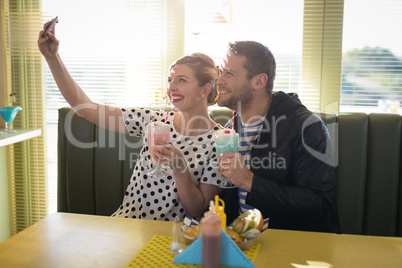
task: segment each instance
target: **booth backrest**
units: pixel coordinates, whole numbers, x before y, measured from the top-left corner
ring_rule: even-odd
[[[341,113],[336,115],[330,114],[319,114],[329,129],[337,161],[336,173],[337,179],[337,203],[343,233],[402,237],[402,145],[402,116],[394,114]],[[76,115],[70,108],[59,109],[58,140],[58,211],[99,215],[111,215],[120,205],[142,145],[142,138],[119,134],[105,130]],[[223,126],[233,114],[228,108],[211,111],[211,117]]]

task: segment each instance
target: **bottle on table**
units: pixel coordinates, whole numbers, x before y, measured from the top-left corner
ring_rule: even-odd
[[[205,214],[205,216],[202,221],[201,229],[202,235],[202,268],[216,268],[220,267],[221,259],[221,221],[218,214],[212,211]]]
[[[226,215],[224,211],[225,204],[223,200],[218,197],[220,196],[216,195],[215,198],[215,202],[214,209],[213,211],[218,214],[221,222],[221,227],[225,232],[226,230]],[[223,204],[220,207],[219,203]],[[212,209],[211,207],[210,210]]]

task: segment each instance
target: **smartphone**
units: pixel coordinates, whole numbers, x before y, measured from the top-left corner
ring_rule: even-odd
[[[42,38],[46,37],[47,35],[53,27],[57,21],[58,17],[57,15],[52,21],[50,25],[48,27],[45,32],[42,36]]]

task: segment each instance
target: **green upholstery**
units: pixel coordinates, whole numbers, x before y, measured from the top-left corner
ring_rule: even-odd
[[[343,233],[362,234],[363,230],[364,203],[365,197],[365,189],[367,165],[368,118],[367,114],[362,114],[356,113],[354,114],[342,114],[338,115],[338,150],[339,154],[338,159],[338,166],[336,170],[337,180],[337,201],[340,209],[338,209]]]
[[[397,222],[398,198],[402,197],[398,195],[400,177],[401,153],[401,117],[398,115],[389,115],[385,117],[379,114],[370,114],[369,119],[368,145],[366,192],[363,233],[373,233],[387,236],[396,234],[397,230]]]
[[[142,146],[142,139],[137,137],[132,137],[108,131],[95,125],[84,119],[79,117],[69,108],[63,108],[59,110],[58,134],[58,211],[63,212],[71,212],[100,215],[110,215],[120,205],[136,161],[135,154],[130,155],[130,152],[138,152]],[[71,131],[71,136],[67,131],[67,130]],[[73,139],[68,139],[70,135]],[[74,142],[75,139],[79,142]]]
[[[338,209],[343,233],[389,236],[402,236],[402,141],[402,119],[401,115],[389,114],[340,113],[336,115],[332,114],[319,114],[328,127],[338,165],[336,169],[337,183],[337,195]],[[142,137],[132,137],[107,131],[94,125],[86,120],[76,116],[70,108],[61,108],[59,112],[58,175],[58,211],[99,215],[111,215],[121,203],[127,185],[137,158],[142,147]],[[219,109],[211,112],[211,117],[223,126],[232,117],[232,111],[225,109]],[[81,148],[83,144],[86,148]]]

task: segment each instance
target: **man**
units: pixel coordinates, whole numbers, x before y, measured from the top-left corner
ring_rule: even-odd
[[[226,55],[221,66],[221,75],[218,79],[219,93],[218,105],[235,110],[236,114],[226,127],[234,127],[240,136],[239,153],[226,152],[218,156],[220,174],[226,177],[239,188],[224,191],[221,195],[226,204],[228,220],[230,222],[244,211],[253,208],[259,209],[265,218],[270,218],[269,228],[341,233],[336,204],[334,162],[327,129],[325,125],[317,116],[302,105],[296,94],[287,94],[283,92],[272,92],[276,70],[275,60],[270,50],[260,43],[251,41],[240,41],[230,44]]]

